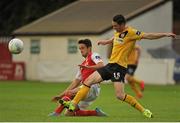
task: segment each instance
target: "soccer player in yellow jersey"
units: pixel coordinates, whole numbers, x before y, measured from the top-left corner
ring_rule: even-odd
[[[143,107],[135,98],[130,95],[125,93],[124,90],[124,78],[126,74],[127,65],[128,61],[128,58],[131,52],[134,47],[137,40],[146,39],[158,39],[164,37],[175,37],[175,34],[171,33],[147,33],[141,32],[133,28],[126,25],[126,21],[123,15],[117,15],[113,17],[112,26],[115,31],[114,35],[111,39],[98,41],[98,45],[104,45],[113,43],[113,47],[111,56],[109,62],[106,66],[103,67],[98,69],[87,78],[84,82],[82,87],[78,92],[72,101],[61,101],[63,100],[59,101],[64,105],[71,111],[72,111],[76,110],[77,104],[84,98],[85,98],[90,89],[91,85],[94,84],[102,82],[104,80],[111,80],[114,84],[115,91],[117,99],[118,99],[125,102],[129,104],[141,112],[146,117],[151,119],[152,115],[151,111]]]
[[[140,80],[134,77],[134,74],[138,65],[141,52],[141,49],[139,45],[135,45],[135,46],[131,52],[128,58],[128,63],[126,77],[125,77],[128,82],[130,85],[132,89],[136,94],[137,99],[138,98],[142,98],[143,95],[142,92],[144,89],[144,81],[142,80]],[[140,88],[140,89],[136,87],[136,84],[138,84]]]

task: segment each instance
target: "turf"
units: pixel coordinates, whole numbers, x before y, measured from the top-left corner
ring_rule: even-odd
[[[54,110],[57,104],[51,102],[50,99],[57,94],[63,90],[68,86],[68,83],[48,83],[24,81],[19,82],[15,81],[0,81],[0,122],[9,122],[14,121],[19,122],[19,121],[23,122],[27,121],[34,122],[34,121],[39,122],[55,122],[53,121],[60,122],[116,122],[134,122],[132,121],[141,122],[166,122],[164,121],[171,122],[180,122],[180,85],[170,85],[166,86],[154,85],[146,85],[144,96],[143,98],[139,100],[144,106],[150,109],[154,113],[154,118],[150,119],[143,117],[141,113],[137,111],[130,106],[122,102],[117,100],[115,97],[114,91],[112,83],[110,84],[101,84],[102,89],[101,90],[101,94],[97,101],[93,103],[93,105],[88,108],[94,109],[95,107],[99,107],[109,115],[108,117],[67,117],[63,116],[55,117],[48,117],[47,115]],[[130,94],[134,95],[127,84],[125,90]]]

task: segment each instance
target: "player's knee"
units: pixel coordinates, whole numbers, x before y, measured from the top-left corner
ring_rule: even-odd
[[[91,74],[84,82],[86,85],[90,86],[94,84],[96,84],[102,81],[102,79],[98,72],[95,72]]]
[[[81,89],[84,85],[85,86],[89,88],[91,88],[91,85],[84,83],[83,82],[83,86],[80,86]]]
[[[90,87],[93,83],[93,79],[88,77],[83,83],[85,85]]]

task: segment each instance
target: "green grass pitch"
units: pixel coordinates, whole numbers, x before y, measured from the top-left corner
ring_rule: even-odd
[[[62,91],[67,87],[69,83],[47,83],[37,82],[23,81],[19,82],[15,81],[0,81],[0,122],[9,122],[14,121],[18,122],[21,121],[23,122],[27,121],[34,122],[34,121],[41,122],[47,121],[48,122],[55,122],[53,121],[60,122],[134,122],[132,121],[141,122],[166,122],[164,121],[171,122],[180,122],[180,85],[170,85],[166,86],[154,85],[146,85],[143,98],[138,101],[153,112],[154,118],[148,119],[142,116],[142,114],[127,104],[117,100],[115,97],[114,90],[112,83],[110,84],[101,84],[101,92],[100,96],[93,104],[89,109],[94,109],[97,107],[99,107],[109,115],[108,117],[67,117],[63,116],[55,117],[48,117],[47,115],[54,110],[57,104],[50,101],[52,97]],[[134,95],[128,84],[125,89],[127,93]]]

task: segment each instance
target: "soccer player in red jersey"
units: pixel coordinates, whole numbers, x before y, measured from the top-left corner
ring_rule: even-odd
[[[80,69],[79,70],[75,78],[65,91],[63,91],[60,95],[53,97],[52,101],[54,101],[56,102],[61,99],[68,101],[72,99],[73,97],[78,91],[82,84],[88,76],[92,74],[95,70],[104,66],[103,62],[99,54],[97,53],[93,53],[92,50],[92,45],[90,40],[88,39],[83,39],[85,40],[80,40],[78,41],[79,47],[79,49],[82,55],[85,59],[79,66]],[[94,84],[91,88],[89,92],[85,98],[78,104],[78,107],[76,111],[74,112],[65,111],[65,115],[70,116],[106,116],[106,115],[101,109],[97,108],[94,110],[84,110],[94,101],[95,101],[98,96],[100,92],[100,85],[98,84]],[[62,112],[65,107],[64,106],[60,104],[56,110],[52,113],[51,112],[50,116],[57,116]]]

